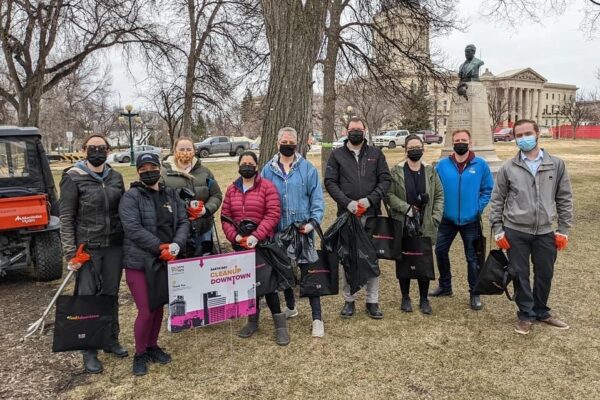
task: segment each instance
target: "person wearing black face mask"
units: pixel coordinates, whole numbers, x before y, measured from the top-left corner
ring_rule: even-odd
[[[339,216],[345,212],[349,212],[358,217],[364,226],[368,217],[381,214],[381,202],[384,198],[391,184],[391,177],[385,157],[381,150],[368,144],[364,138],[366,127],[365,122],[357,117],[351,117],[347,124],[348,138],[344,146],[333,150],[328,160],[324,180],[325,188],[337,204]],[[379,276],[368,279],[366,286],[366,309],[369,316],[374,319],[383,319],[383,314],[378,305],[379,293]],[[344,305],[340,313],[342,317],[349,318],[353,316],[355,311],[355,303],[358,293],[350,294],[350,286],[345,279],[345,274],[342,273]]]
[[[443,189],[437,173],[432,166],[423,162],[424,144],[421,138],[416,135],[410,135],[406,138],[405,145],[407,159],[396,166],[391,170],[392,184],[385,200],[390,209],[390,216],[404,224],[406,216],[413,217],[420,215],[422,236],[430,237],[434,245],[437,234],[437,229],[442,218],[444,199]],[[432,310],[428,298],[429,280],[419,280],[420,309],[423,314],[431,314]],[[409,294],[410,288],[410,279],[399,279],[402,297],[401,310],[407,312],[412,312],[412,306]],[[400,268],[400,263],[396,262],[396,269]]]
[[[281,209],[279,195],[276,187],[272,182],[257,175],[257,167],[258,159],[254,152],[248,151],[241,154],[238,161],[240,177],[235,180],[227,189],[222,206],[222,226],[226,237],[232,243],[234,250],[238,251],[255,248],[260,241],[270,238],[274,235],[281,215]],[[264,296],[275,322],[276,342],[280,345],[287,345],[290,341],[285,314],[282,313],[278,293],[274,292]],[[256,314],[249,316],[247,323],[237,335],[243,338],[250,338],[259,327],[260,299],[256,299],[257,309]]]
[[[281,205],[281,218],[277,227],[277,231],[281,231],[295,223],[301,223],[300,233],[313,238],[315,226],[310,221],[315,220],[319,225],[323,218],[325,206],[318,171],[309,161],[296,151],[298,144],[298,136],[296,130],[290,126],[279,129],[278,136],[279,153],[274,156],[270,162],[266,164],[261,172],[263,177],[273,182],[279,193]],[[324,332],[320,296],[308,297],[312,312],[313,328],[312,333],[313,337],[324,337]],[[292,318],[299,315],[293,288],[288,288],[283,291],[287,307],[283,311],[287,318]],[[316,261],[300,257],[292,262],[300,266]],[[313,248],[312,250],[302,251],[302,254],[316,254]]]
[[[77,295],[118,295],[122,273],[123,243],[123,230],[118,211],[119,203],[124,192],[124,184],[122,175],[108,165],[106,161],[110,146],[107,140],[101,135],[92,135],[85,140],[83,148],[87,155],[86,160],[77,162],[74,166],[66,169],[63,173],[60,186],[61,241],[68,268],[77,271]],[[111,345],[104,350],[120,357],[126,357],[129,352],[119,344],[118,309],[115,309],[115,320]],[[88,350],[83,352],[84,369],[89,373],[101,373],[103,368],[97,356],[97,350]],[[81,264],[74,257],[79,246],[84,246],[86,252],[90,257],[89,261]]]
[[[158,345],[158,339],[163,317],[163,306],[150,310],[148,287],[145,271],[147,264],[159,261],[166,262],[176,259],[186,244],[190,226],[185,205],[179,196],[177,190],[160,183],[160,162],[157,154],[147,153],[138,156],[136,164],[140,182],[133,182],[130,189],[123,196],[119,206],[119,213],[124,229],[124,256],[123,263],[126,274],[126,281],[134,299],[138,312],[134,326],[135,352],[133,363],[133,374],[137,376],[147,374],[147,363],[151,361],[163,364],[171,363],[171,356],[163,351]]]
[[[439,272],[439,287],[430,294],[435,297],[452,295],[452,290],[449,251],[455,237],[459,232],[462,237],[467,264],[470,299],[470,307],[474,310],[481,310],[483,306],[479,294],[474,291],[478,270],[478,264],[476,250],[476,243],[481,233],[481,216],[491,197],[493,186],[493,178],[487,163],[484,159],[477,157],[471,149],[471,133],[467,130],[461,129],[452,133],[452,140],[454,151],[449,157],[440,160],[436,167],[438,173],[444,189],[444,214],[438,230],[438,236],[435,250]]]

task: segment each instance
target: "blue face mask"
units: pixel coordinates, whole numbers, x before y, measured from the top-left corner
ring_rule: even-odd
[[[537,139],[535,135],[528,135],[530,136],[525,136],[516,139],[516,143],[517,145],[522,151],[527,152],[532,150],[536,147],[537,143]]]

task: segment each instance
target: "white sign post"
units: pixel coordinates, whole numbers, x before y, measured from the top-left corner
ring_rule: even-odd
[[[72,153],[73,149],[72,150],[73,136],[73,132],[71,131],[67,131],[66,133],[66,137],[69,144],[69,152]]]

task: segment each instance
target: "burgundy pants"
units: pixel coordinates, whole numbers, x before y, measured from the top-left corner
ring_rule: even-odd
[[[163,317],[163,307],[157,309],[152,312],[149,308],[147,286],[145,276],[145,272],[141,270],[126,269],[126,281],[129,287],[135,302],[138,312],[134,325],[134,331],[136,354],[143,354],[150,347],[156,347]]]

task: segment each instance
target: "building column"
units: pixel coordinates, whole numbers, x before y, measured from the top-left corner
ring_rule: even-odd
[[[530,100],[530,89],[526,88],[524,90],[523,110],[524,109],[523,113],[524,117],[525,118],[529,119],[530,117],[530,107],[531,109]]]
[[[510,87],[508,88],[509,94],[509,108],[510,122],[513,123],[515,122],[515,89],[514,87]]]
[[[541,124],[542,110],[541,106],[542,102],[542,91],[543,90],[539,89],[537,91],[537,100],[537,123],[540,124]]]
[[[533,89],[531,93],[532,99],[532,118],[537,124],[539,116],[538,111],[538,102],[537,89]]]
[[[509,96],[509,88],[505,87],[503,90],[502,98],[501,103],[505,108],[506,106],[506,110],[503,114],[502,127],[506,128],[508,125],[508,121],[510,109]]]
[[[522,89],[518,87],[516,89],[515,87],[516,93],[515,114],[515,121],[522,118],[522,111],[521,113],[522,105]]]

